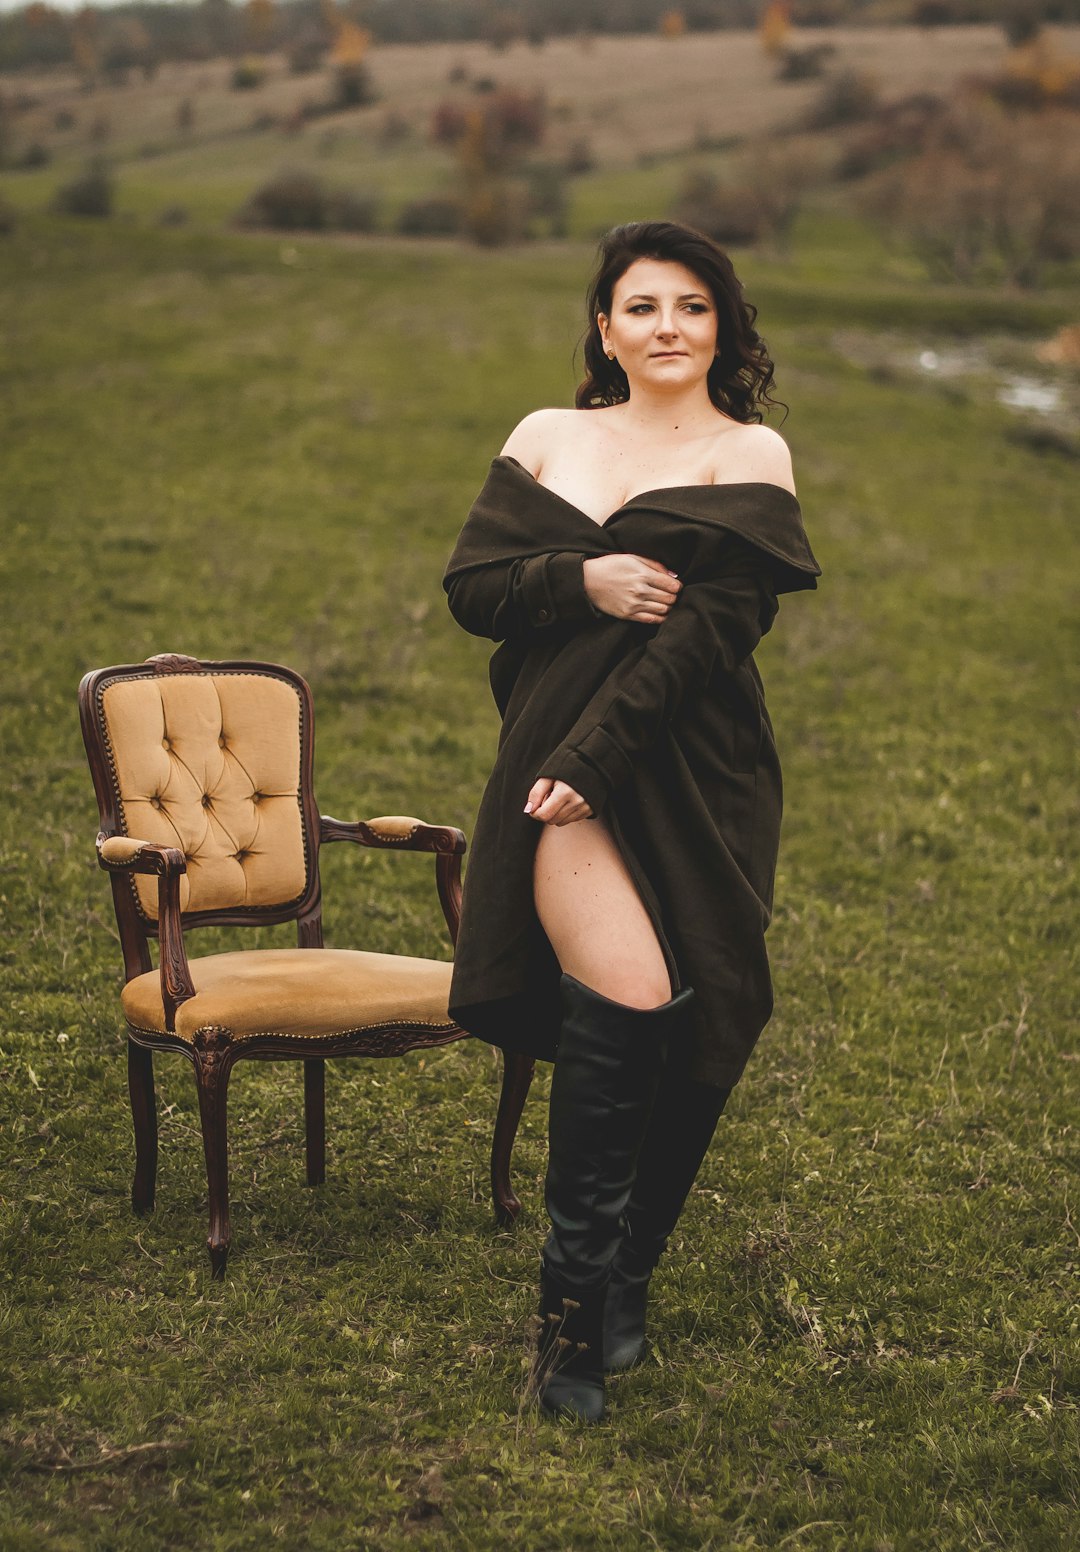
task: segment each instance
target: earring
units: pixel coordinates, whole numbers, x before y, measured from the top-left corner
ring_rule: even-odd
[[[613,350],[609,349],[606,352],[608,359],[613,360],[615,359],[615,354]]]

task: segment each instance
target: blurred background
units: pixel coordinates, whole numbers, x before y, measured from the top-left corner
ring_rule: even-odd
[[[13,7],[0,0],[0,749],[0,1143],[1,1147],[0,1544],[22,1549],[506,1547],[900,1549],[1072,1548],[1080,1484],[1074,1064],[1077,1021],[1080,361],[1080,3],[973,0],[377,0]],[[205,1187],[194,1082],[181,1059],[156,1059],[162,1168],[154,1217],[133,1219],[119,956],[74,697],[83,672],[164,652],[291,663],[313,685],[319,806],[344,820],[403,812],[470,831],[499,737],[484,643],[458,630],[444,604],[442,570],[490,462],[521,415],[573,400],[596,237],[615,222],[666,215],[692,222],[729,248],[772,354],[806,527],[824,572],[818,592],[786,598],[759,659],[785,774],[786,809],[770,943],[777,1011],[734,1095],[658,1283],[658,1357],[619,1384],[611,1425],[587,1439],[536,1423],[517,1399],[543,1219],[547,1067],[539,1069],[514,1158],[524,1217],[514,1233],[493,1229],[486,1179],[499,1061],[473,1039],[399,1061],[330,1064],[328,1183],[305,1190],[299,1064],[242,1063],[230,1089],[234,1244],[227,1283],[208,1284]],[[336,846],[322,863],[328,945],[450,958],[427,862]],[[192,934],[190,953],[291,942],[277,927]]]

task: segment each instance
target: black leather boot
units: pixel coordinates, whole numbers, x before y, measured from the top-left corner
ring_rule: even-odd
[[[665,1068],[638,1158],[635,1179],[624,1214],[624,1233],[612,1265],[604,1313],[605,1372],[615,1372],[630,1368],[644,1355],[648,1283],[675,1227],[732,1089],[696,1083],[670,1068]]]
[[[693,1000],[693,988],[685,988],[667,1003],[649,1009],[634,1008],[606,998],[565,973],[560,982],[563,1016],[551,1088],[549,1116],[549,1159],[544,1196],[551,1224],[541,1259],[541,1330],[535,1375],[536,1394],[547,1412],[598,1421],[604,1414],[603,1322],[606,1287],[621,1234],[621,1219],[634,1177],[634,1166],[651,1109],[668,1042]]]

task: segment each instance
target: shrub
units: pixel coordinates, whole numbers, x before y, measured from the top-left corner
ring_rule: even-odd
[[[37,140],[29,144],[18,158],[12,164],[17,170],[34,170],[48,165],[52,159],[52,152],[48,146]]]
[[[932,129],[946,111],[943,100],[929,93],[918,93],[883,107],[871,120],[848,133],[834,170],[841,180],[859,178],[908,156],[916,154],[923,148]]]
[[[372,231],[376,225],[377,202],[374,197],[336,189],[328,189],[319,176],[304,169],[285,168],[277,173],[252,195],[235,217],[236,224],[247,227],[265,227],[275,230],[321,230]]]
[[[818,99],[807,116],[807,126],[813,129],[824,129],[860,121],[874,113],[878,105],[877,87],[871,77],[849,68],[839,72],[826,82]]]
[[[570,144],[567,151],[564,167],[567,174],[574,175],[586,173],[593,170],[596,164],[591,142],[585,137],[574,138]]]
[[[568,198],[565,169],[557,163],[531,163],[525,170],[525,175],[529,214],[547,223],[549,233],[553,236],[565,236],[567,229]]]
[[[378,198],[369,194],[361,194],[344,190],[332,190],[326,197],[327,224],[337,230],[358,233],[368,233],[376,230],[379,205]]]
[[[911,10],[911,20],[914,25],[926,29],[953,24],[959,19],[954,13],[953,0],[918,0]]]
[[[432,116],[430,128],[430,138],[436,145],[451,146],[455,145],[464,137],[468,124],[468,114],[466,108],[456,101],[445,100],[435,106]]]
[[[466,195],[462,208],[462,228],[467,235],[482,246],[495,246],[520,239],[526,236],[529,212],[528,192],[501,179],[485,176],[475,180]]]
[[[158,219],[160,225],[168,227],[177,227],[187,224],[190,218],[188,208],[177,203],[164,208],[161,212]]]
[[[422,236],[437,236],[456,235],[461,229],[462,214],[460,202],[450,196],[434,195],[410,201],[403,206],[399,214],[396,225],[397,231],[405,235]]]
[[[410,121],[404,115],[390,108],[383,116],[379,124],[376,137],[377,144],[382,149],[390,149],[411,138],[412,128]]]
[[[230,83],[233,90],[252,90],[261,87],[265,78],[265,68],[262,62],[254,58],[246,58],[241,60],[233,67]]]
[[[545,135],[547,110],[543,91],[530,94],[507,88],[486,95],[482,103],[467,108],[456,100],[445,100],[437,105],[432,116],[430,135],[434,143],[461,149],[468,158],[482,164],[488,169],[503,167],[525,150],[540,143]]]
[[[1044,7],[1035,0],[1012,0],[1005,8],[1001,24],[1007,40],[1011,46],[1017,47],[1032,41],[1041,31]]]
[[[278,230],[317,230],[326,227],[326,192],[321,180],[315,175],[304,170],[285,169],[275,175],[258,189],[242,208],[236,219],[241,226],[263,226]]]
[[[338,65],[335,74],[336,106],[347,108],[367,105],[378,100],[370,71],[364,63],[350,62]]]
[[[111,173],[103,160],[96,158],[87,164],[80,174],[56,190],[51,207],[56,213],[83,217],[108,218],[113,212],[114,183]]]
[[[296,37],[289,48],[287,58],[290,72],[295,75],[308,74],[317,70],[322,66],[328,46],[326,36],[316,27],[304,30]]]
[[[828,43],[819,43],[800,49],[786,49],[782,55],[780,66],[777,72],[777,79],[781,81],[799,81],[823,76],[827,59],[836,52],[835,45]]]
[[[746,244],[758,242],[768,231],[768,217],[758,191],[751,187],[722,185],[715,174],[697,168],[688,172],[674,202],[672,213],[674,219],[697,229],[721,244]]]
[[[964,282],[1000,276],[1024,287],[1038,285],[1047,264],[1080,258],[1080,142],[1073,114],[1059,108],[1031,118],[1012,118],[993,106],[974,100],[956,104],[933,129],[922,152],[874,180],[864,193],[864,209],[909,239],[932,272]]]
[[[769,239],[785,241],[807,190],[822,178],[820,152],[795,140],[751,142],[743,151],[735,165],[731,183],[724,183],[712,172],[701,168],[689,171],[675,199],[674,218],[698,228],[722,244],[747,244]]]

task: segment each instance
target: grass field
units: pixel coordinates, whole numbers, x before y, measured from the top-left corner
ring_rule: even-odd
[[[92,860],[96,815],[77,727],[75,687],[85,669],[165,650],[288,661],[310,678],[317,706],[317,792],[323,810],[348,819],[401,811],[470,829],[497,738],[483,644],[456,630],[438,584],[461,520],[512,423],[540,403],[568,403],[589,247],[568,242],[489,254],[452,244],[300,243],[29,217],[0,248],[5,455],[2,899],[3,1362],[0,1544],[14,1552],[210,1548],[820,1549],[829,1552],[1051,1551],[1076,1544],[1080,1214],[1076,1188],[1077,634],[1076,462],[1015,441],[1016,417],[974,395],[852,365],[835,341],[846,325],[941,339],[950,327],[1036,336],[1075,315],[1076,293],[1016,299],[836,270],[810,244],[785,266],[745,256],[739,264],[776,357],[805,520],[824,572],[819,593],[787,600],[759,655],[785,768],[787,809],[771,941],[778,1010],[734,1096],[656,1287],[653,1356],[613,1385],[610,1421],[591,1432],[540,1422],[518,1399],[541,1235],[546,1069],[536,1081],[514,1162],[526,1215],[513,1233],[494,1230],[485,1187],[498,1064],[473,1040],[395,1062],[331,1066],[329,1183],[303,1188],[300,1076],[296,1065],[242,1065],[232,1084],[234,1251],[227,1283],[209,1281],[196,1094],[186,1063],[158,1058],[162,1161],[156,1214],[132,1218],[119,970],[107,883]],[[340,850],[324,859],[329,943],[450,957],[426,862]]]

